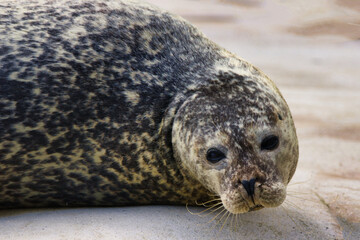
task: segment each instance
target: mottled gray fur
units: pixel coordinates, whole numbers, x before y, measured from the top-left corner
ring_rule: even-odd
[[[220,195],[227,210],[237,213],[251,210],[252,206],[244,195],[244,189],[238,184],[241,179],[255,177],[260,180],[256,187],[256,206],[275,206],[283,201],[286,186],[295,171],[298,155],[297,137],[289,109],[273,82],[251,65],[216,45],[186,21],[145,3],[129,1],[86,1],[48,0],[20,1],[0,0],[0,207],[56,206],[99,206],[139,204],[180,204],[211,199],[213,194]],[[258,149],[262,140],[269,133],[279,135],[280,145],[276,151],[267,154]],[[227,152],[227,158],[217,165],[205,161],[206,150],[211,147],[218,147]]]

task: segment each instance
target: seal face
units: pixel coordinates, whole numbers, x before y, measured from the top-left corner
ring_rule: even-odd
[[[280,205],[286,196],[286,186],[294,173],[298,158],[298,144],[294,124],[287,104],[271,80],[253,66],[210,41],[186,21],[145,3],[132,1],[44,1],[1,1],[0,43],[0,207],[71,206],[106,206],[138,204],[182,204],[208,200],[219,194],[226,209],[234,214]]]
[[[241,213],[264,207],[274,207],[279,205],[284,201],[286,194],[286,186],[294,173],[298,157],[298,148],[295,130],[291,116],[287,106],[281,95],[275,93],[272,85],[265,81],[228,73],[217,77],[223,82],[212,86],[203,87],[190,98],[185,101],[177,113],[174,123],[173,132],[173,145],[185,171],[196,178],[213,192],[220,196],[225,208],[232,213]]]

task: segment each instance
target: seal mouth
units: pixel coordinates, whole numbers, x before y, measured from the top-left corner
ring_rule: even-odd
[[[249,209],[249,212],[256,211],[264,208],[264,206],[260,205],[256,205],[252,207]]]

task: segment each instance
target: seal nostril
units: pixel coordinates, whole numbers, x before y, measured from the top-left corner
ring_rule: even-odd
[[[248,196],[253,197],[255,189],[255,184],[256,180],[257,179],[253,178],[248,181],[246,180],[242,180],[241,183],[244,187],[246,191],[248,194]]]
[[[256,179],[254,178],[252,178],[249,182],[250,191],[252,196],[254,195],[255,187],[255,183]]]

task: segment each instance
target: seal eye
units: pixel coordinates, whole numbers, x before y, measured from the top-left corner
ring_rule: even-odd
[[[267,136],[262,140],[261,145],[261,150],[273,150],[277,148],[279,144],[279,138],[277,136],[273,135],[268,135],[270,136]]]
[[[225,158],[226,158],[225,154],[219,150],[215,148],[212,148],[208,150],[206,156],[207,160],[212,163],[216,163]]]

